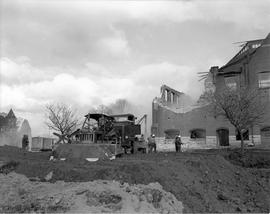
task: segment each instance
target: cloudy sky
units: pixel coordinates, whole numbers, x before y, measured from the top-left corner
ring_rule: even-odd
[[[57,102],[63,102],[73,106],[83,115],[89,108],[103,104],[109,104],[119,98],[124,98],[137,105],[141,105],[141,112],[151,113],[151,103],[154,97],[159,95],[160,85],[166,84],[191,96],[196,99],[203,90],[202,82],[198,82],[197,72],[208,71],[211,65],[223,66],[239,49],[239,44],[232,44],[236,42],[264,38],[270,31],[270,0],[215,0],[155,1],[101,1],[71,0],[0,0],[0,95],[0,112],[7,111],[12,107],[17,115],[29,119],[34,136],[48,133],[44,123],[44,107],[46,103]]]

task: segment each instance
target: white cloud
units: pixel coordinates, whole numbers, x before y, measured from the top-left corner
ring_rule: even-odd
[[[124,33],[122,31],[118,30],[111,26],[111,30],[113,34],[113,36],[102,38],[98,41],[98,45],[102,52],[105,53],[106,53],[115,57],[124,57],[129,55],[130,49],[129,45]]]
[[[30,82],[34,82],[47,79],[51,79],[54,74],[58,72],[57,71],[53,69],[46,69],[42,70],[31,65],[31,63],[28,57],[24,56],[20,57],[19,56],[16,60],[12,60],[9,58],[5,58],[7,57],[0,58],[0,77],[3,82],[11,84],[20,84]]]
[[[63,13],[75,12],[79,12],[84,15],[87,14],[94,15],[98,15],[102,14],[104,20],[105,19],[111,18],[115,21],[124,16],[131,18],[138,19],[147,19],[152,20],[156,19],[160,17],[172,19],[183,20],[187,20],[193,17],[199,17],[200,14],[195,5],[197,5],[192,1],[85,1],[65,1],[64,8],[65,6],[65,10],[63,10],[63,2],[59,1],[54,2],[53,5],[46,1],[39,3],[40,7],[47,8],[52,8],[60,11]],[[32,9],[35,8],[35,1],[31,0],[26,6]],[[112,13],[116,16],[111,16]]]
[[[60,11],[64,14],[69,13],[78,12],[85,15],[96,16],[102,16],[103,19],[107,19],[116,22],[123,19],[125,17],[127,18],[144,20],[158,23],[162,20],[168,21],[181,22],[189,20],[198,20],[202,21],[219,20],[229,22],[237,23],[241,25],[257,27],[267,27],[267,22],[270,18],[269,11],[270,0],[262,0],[258,1],[250,0],[239,0],[235,1],[221,0],[218,1],[212,0],[206,1],[66,1],[63,8],[63,1],[57,1],[52,4],[48,1],[43,2],[40,6],[56,9]],[[38,8],[33,6],[35,1],[31,0],[27,7],[32,8]]]
[[[247,30],[254,32],[248,36],[264,35],[270,21],[270,15],[269,10],[270,0],[251,1],[247,0],[230,1],[226,0],[216,1],[83,1],[41,1],[37,2],[32,0],[15,1],[3,0],[3,17],[5,21],[1,27],[4,33],[0,35],[3,48],[4,58],[0,58],[1,98],[0,108],[6,110],[11,106],[25,112],[30,112],[32,124],[38,125],[34,118],[43,111],[43,106],[48,102],[64,102],[76,106],[82,111],[94,105],[108,104],[119,98],[126,98],[150,112],[152,99],[159,94],[159,89],[162,84],[166,84],[177,90],[182,91],[194,97],[198,96],[202,89],[202,83],[197,82],[197,67],[203,64],[207,68],[212,65],[221,65],[225,63],[220,58],[222,48],[218,50],[216,58],[211,57],[202,47],[196,50],[198,58],[192,56],[197,41],[207,44],[214,38],[213,33],[217,29],[207,32],[200,32],[195,30],[210,23],[208,31],[212,26],[232,26],[230,30],[238,33],[228,32],[228,35],[222,31],[217,34],[228,48],[230,40],[225,40],[228,36],[233,41],[236,36],[247,39]],[[178,55],[180,59],[191,56],[191,63],[194,67],[176,64]],[[182,29],[185,21],[196,21],[196,23],[190,22],[183,33],[184,37],[175,29]],[[191,46],[178,46],[182,39]],[[204,54],[210,59],[201,61],[200,56]],[[189,39],[188,34],[193,39],[196,34],[196,42]],[[174,45],[183,52],[173,50]],[[38,129],[33,127],[34,133]],[[21,55],[28,55],[17,58]],[[212,46],[208,49],[213,50]]]
[[[163,62],[158,64],[152,64],[144,66],[133,72],[132,77],[130,78],[134,79],[136,86],[140,87],[141,93],[137,94],[144,94],[146,99],[150,99],[154,98],[153,93],[155,92],[155,96],[159,96],[159,89],[161,85],[165,84],[175,89],[183,92],[187,94],[192,96],[193,98],[197,98],[201,92],[202,88],[202,84],[198,82],[197,70],[193,67],[183,66],[174,64],[167,62]],[[147,93],[151,93],[152,97],[147,96]]]
[[[103,66],[97,63],[92,62],[88,62],[84,65],[86,66],[85,72],[86,74],[95,76],[102,77],[105,75],[109,75],[109,71]]]
[[[35,120],[44,117],[44,108],[47,103],[57,103],[62,102],[77,108],[81,116],[87,112],[83,112],[91,107],[95,107],[101,104],[109,104],[119,98],[130,96],[128,88],[130,85],[130,81],[126,79],[104,79],[97,81],[95,81],[87,77],[76,77],[72,75],[62,73],[54,77],[52,81],[43,81],[27,84],[11,85],[1,84],[0,93],[1,96],[0,101],[1,102],[0,107],[2,111],[8,111],[9,108],[13,108],[16,111],[22,112],[20,115],[29,120],[34,135],[39,134],[45,131],[43,126],[44,120],[38,122]]]
[[[98,71],[108,73],[109,71],[101,65],[94,63],[88,63],[86,70],[97,71],[96,74],[78,71],[76,75],[73,71],[64,74],[67,70],[63,68],[57,68],[63,72],[58,74],[49,79],[39,80],[35,82],[13,83],[3,81],[1,85],[1,109],[7,110],[11,107],[23,112],[30,112],[43,115],[45,104],[53,102],[64,102],[77,108],[83,116],[85,110],[103,104],[107,105],[120,98],[125,98],[145,109],[146,112],[150,112],[152,99],[156,96],[159,96],[159,89],[162,84],[166,84],[180,91],[182,91],[190,95],[197,96],[200,92],[201,87],[197,80],[195,68],[173,64],[168,62],[162,62],[162,63],[146,65],[128,73],[124,78],[110,75],[99,77]],[[33,132],[40,133],[43,121],[38,126],[36,121],[32,123],[37,127],[33,127]],[[13,62],[15,69],[18,65]],[[33,120],[34,116],[30,116],[31,120]],[[33,67],[29,62],[28,66]],[[13,72],[10,77],[14,76]],[[5,61],[10,62],[6,58]]]
[[[9,86],[2,83],[1,82],[0,93],[0,105],[1,109],[3,109],[7,110],[7,109],[12,107],[17,109],[24,110],[36,111],[39,107],[39,106],[42,101],[42,99],[40,100],[33,99],[32,97],[27,95],[22,89],[20,86]]]
[[[162,19],[177,21],[182,21],[202,17],[198,9],[193,2],[179,1],[153,1],[155,2],[149,1],[114,1],[113,3],[109,3],[105,1],[96,1],[91,3],[91,9],[98,14],[99,12],[104,13],[112,13],[125,15],[131,18],[138,19],[143,19],[151,21],[157,21],[161,18]]]
[[[122,39],[122,38],[113,37],[111,38],[105,38],[100,41],[100,44],[104,51],[107,51],[114,56],[120,56],[120,57],[124,55],[128,55],[129,51],[127,44],[127,41]]]
[[[200,7],[200,12],[202,15],[202,20],[209,21],[218,21],[229,22],[233,23],[241,28],[247,28],[263,29],[268,28],[268,23],[270,23],[270,16],[269,12],[270,6],[270,0],[252,1],[254,0],[246,0],[230,1],[225,0],[221,1],[200,1],[194,2],[199,9]]]
[[[74,106],[82,107],[87,106],[96,106],[100,104],[108,104],[119,98],[130,96],[128,89],[132,83],[128,79],[118,78],[113,78],[94,80],[89,77],[76,77],[71,74],[62,73],[55,76],[52,81],[46,80],[28,84],[10,85],[2,83],[1,88],[1,108],[7,109],[12,106],[23,110],[34,111],[49,102],[63,102],[68,103]]]

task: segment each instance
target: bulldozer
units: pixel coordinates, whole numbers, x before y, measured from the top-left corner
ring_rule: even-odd
[[[141,123],[144,119],[146,124],[146,114],[137,123],[135,122],[137,118],[132,114],[109,115],[97,113],[88,113],[85,117],[83,124],[81,128],[68,135],[63,136],[63,138],[67,138],[68,143],[60,144],[54,149],[54,157],[61,159],[85,159],[89,160],[106,159],[113,159],[126,153],[147,152],[147,143],[141,135]]]

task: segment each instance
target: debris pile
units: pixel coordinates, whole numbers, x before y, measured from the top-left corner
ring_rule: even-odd
[[[0,212],[53,212],[90,213],[112,212],[127,213],[182,213],[182,203],[176,199],[174,195],[163,190],[162,186],[157,183],[151,183],[147,185],[130,185],[126,183],[120,183],[116,181],[99,180],[91,182],[80,182],[76,183],[72,182],[57,181],[56,183],[38,182],[32,182],[25,176],[13,172],[6,175],[4,174],[0,174]]]

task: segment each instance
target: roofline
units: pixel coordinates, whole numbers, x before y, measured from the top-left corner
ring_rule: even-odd
[[[243,58],[239,58],[239,59],[231,63],[229,63],[231,61],[235,58],[236,54],[230,61],[226,64],[219,68],[219,70],[221,70],[230,66],[233,65],[237,64],[239,61],[243,60]],[[261,48],[259,47],[256,49],[251,53],[250,52],[250,56],[251,56],[256,52],[258,48]]]
[[[96,118],[91,117],[91,115],[97,115],[101,117],[112,118],[112,117],[105,114],[99,113],[89,113],[87,114],[83,117],[87,117],[90,116],[90,118],[94,119]]]
[[[216,75],[224,75],[229,74],[227,75],[232,74],[238,74],[242,72],[240,71],[230,71],[226,72],[220,72]]]
[[[111,117],[120,117],[131,116],[135,117],[136,116],[130,113],[125,113],[127,114],[122,114],[108,115]]]
[[[232,58],[224,65],[219,69],[222,69],[228,67],[228,66],[233,65],[237,63],[241,60],[244,58],[240,58],[234,62],[230,63],[232,61],[237,57],[240,55],[238,54],[242,52],[241,51],[245,48],[248,43],[253,42],[261,41],[262,42],[265,40],[263,39],[258,39],[254,40],[251,40],[245,41],[245,43],[243,47],[232,57],[234,58]],[[249,54],[252,55],[253,55],[259,47],[257,48],[256,48]]]
[[[236,43],[246,43],[250,42],[261,41],[265,39],[256,39],[254,40],[250,40],[238,42]],[[234,44],[235,44],[235,43],[234,42]]]
[[[165,84],[163,84],[160,89],[163,90],[161,89],[166,88],[175,93],[180,95],[183,94],[184,94],[184,93],[176,90],[170,87]]]

